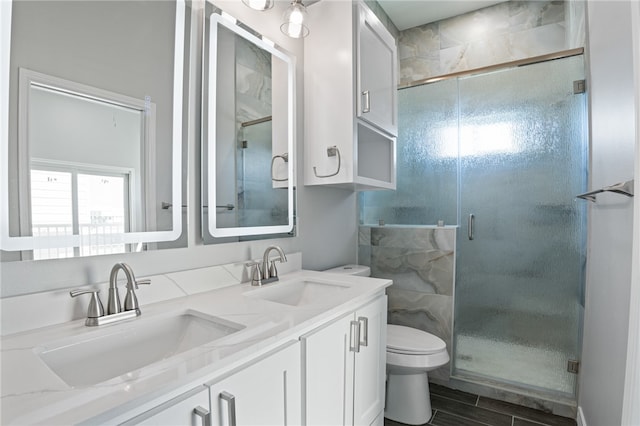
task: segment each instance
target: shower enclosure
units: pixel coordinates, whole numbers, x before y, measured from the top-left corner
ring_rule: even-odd
[[[377,224],[381,218],[386,224],[418,225],[457,224],[451,377],[570,402],[575,396],[576,374],[568,371],[576,366],[580,358],[586,235],[586,213],[584,203],[574,197],[586,190],[588,159],[586,96],[583,92],[584,68],[583,57],[579,55],[540,63],[451,79],[399,90],[398,189],[394,192],[370,192],[361,195],[360,215],[362,224]]]
[[[237,216],[237,226],[269,226],[286,225],[288,220],[288,195],[286,190],[273,187],[272,176],[273,159],[272,154],[272,124],[271,117],[242,124],[239,133],[239,140],[236,157]]]

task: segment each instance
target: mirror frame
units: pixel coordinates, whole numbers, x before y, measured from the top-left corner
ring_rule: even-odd
[[[80,235],[39,237],[29,236],[9,236],[9,181],[8,177],[9,119],[10,57],[11,40],[12,0],[0,1],[0,92],[3,96],[0,100],[0,195],[1,199],[0,214],[0,249],[7,251],[20,251],[46,248],[81,247],[83,237]],[[174,0],[176,4],[176,11],[174,44],[173,83],[172,171],[172,206],[182,206],[182,156],[183,134],[183,93],[185,56],[186,0]],[[177,240],[182,234],[182,208],[172,208],[172,229],[167,231],[130,232],[109,235],[110,242],[124,244],[148,243]]]
[[[205,93],[207,114],[203,118],[203,134],[208,136],[202,143],[207,146],[207,190],[208,202],[211,207],[219,204],[216,195],[217,176],[215,172],[216,158],[216,132],[217,112],[216,108],[217,90],[217,41],[218,27],[221,26],[268,52],[286,63],[288,72],[287,85],[287,148],[289,156],[287,175],[289,184],[287,188],[288,200],[288,223],[284,225],[271,226],[217,227],[217,214],[211,214],[215,209],[209,208],[208,221],[208,230],[211,236],[216,238],[289,233],[294,229],[294,164],[295,160],[294,127],[295,116],[294,101],[295,75],[295,58],[264,37],[258,36],[242,27],[246,27],[226,13],[214,7],[214,11],[204,19],[210,22],[208,42],[208,73],[203,74],[203,79],[209,79],[202,85],[209,90]]]

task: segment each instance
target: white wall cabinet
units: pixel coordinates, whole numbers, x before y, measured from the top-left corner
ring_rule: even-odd
[[[380,423],[383,418],[385,388],[387,296],[382,296],[352,313],[321,328],[301,337],[305,378],[304,416],[307,425],[370,425]]]
[[[260,360],[221,380],[209,383],[211,399],[211,426],[259,425],[263,426],[270,425],[301,425],[301,409],[300,344],[297,342]]]
[[[356,40],[356,51],[357,117],[364,120],[394,136],[397,136],[397,76],[396,72],[397,62],[397,49],[395,40],[375,15],[365,6],[360,6],[357,11]]]
[[[360,190],[373,189],[395,189],[396,185],[397,87],[397,46],[394,38],[364,3],[345,1],[327,1],[313,4],[309,8],[309,22],[310,34],[305,39],[304,66],[305,138],[305,185],[336,185]]]

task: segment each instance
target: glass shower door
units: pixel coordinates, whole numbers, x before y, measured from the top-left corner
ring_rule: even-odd
[[[457,239],[453,376],[510,383],[521,388],[536,389],[572,397],[575,391],[576,375],[567,371],[567,363],[580,357],[586,227],[585,203],[575,199],[587,186],[586,94],[574,94],[573,81],[584,79],[583,56],[568,58],[459,79],[460,113],[460,230]]]
[[[242,141],[240,145],[237,165],[238,175],[237,187],[238,191],[238,226],[269,226],[286,225],[288,218],[287,206],[288,206],[287,191],[280,188],[274,188],[272,178],[272,121],[270,119],[257,123],[242,127]]]

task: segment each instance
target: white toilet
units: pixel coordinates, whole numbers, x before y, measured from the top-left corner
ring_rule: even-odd
[[[391,420],[412,425],[420,425],[428,422],[431,417],[431,405],[427,372],[445,365],[450,359],[443,340],[427,332],[413,328],[388,324],[387,329],[387,396],[384,416]]]
[[[324,272],[344,274],[350,275],[361,276],[366,276],[366,277],[370,276],[370,268],[366,266],[354,264],[345,265],[326,270]]]
[[[387,324],[387,380],[386,401],[384,417],[394,421],[412,425],[420,425],[428,422],[431,417],[431,405],[427,372],[445,365],[450,359],[444,341],[436,336],[421,330],[409,327]],[[338,273],[365,276],[370,276],[370,267],[358,265],[345,265],[324,272]]]

